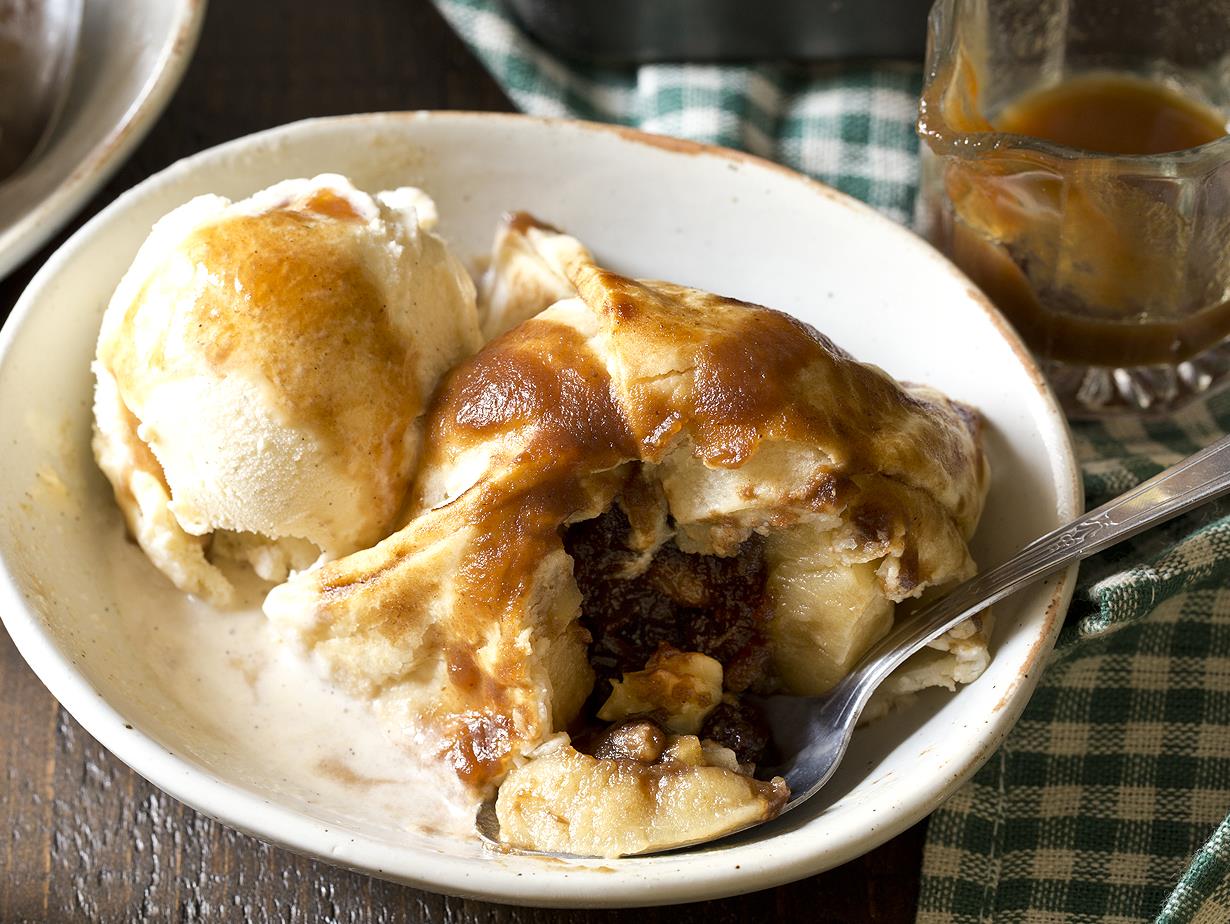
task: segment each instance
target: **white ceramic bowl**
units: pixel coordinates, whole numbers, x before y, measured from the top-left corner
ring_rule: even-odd
[[[86,0],[78,56],[65,109],[46,150],[29,167],[0,187],[0,278],[6,275],[58,231],[116,170],[157,119],[178,84],[195,47],[205,9],[205,0]]]
[[[840,864],[882,843],[933,810],[986,760],[1023,709],[1066,610],[1075,572],[1035,587],[997,608],[992,665],[977,682],[953,695],[937,690],[860,732],[838,776],[813,804],[731,841],[690,852],[615,861],[558,861],[485,853],[473,840],[399,830],[395,820],[345,804],[308,766],[298,767],[230,723],[210,721],[210,690],[191,703],[168,689],[167,670],[192,671],[191,659],[168,667],[126,619],[130,609],[156,601],[162,634],[224,631],[227,615],[202,614],[175,592],[121,536],[120,517],[89,453],[91,358],[101,312],[114,286],[155,219],[198,193],[215,192],[238,198],[282,178],[337,170],[370,190],[408,183],[426,187],[439,203],[443,232],[465,257],[485,253],[501,211],[523,207],[577,234],[614,267],[645,276],[669,278],[788,310],[903,379],[929,382],[979,407],[986,417],[994,482],[974,551],[984,563],[1002,559],[1031,538],[1076,515],[1083,502],[1067,429],[1043,379],[1014,334],[967,280],[921,240],[862,205],[784,169],[743,155],[601,126],[509,116],[449,113],[370,115],[302,122],[236,141],[182,161],[131,190],[82,228],[38,273],[0,337],[0,436],[6,476],[0,484],[0,609],[17,646],[47,687],[88,731],[147,779],[200,811],[271,842],[348,867],[433,890],[516,903],[568,906],[656,904],[717,897],[779,884]]]

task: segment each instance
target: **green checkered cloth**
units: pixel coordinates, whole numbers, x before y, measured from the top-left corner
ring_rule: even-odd
[[[1230,922],[1230,563],[1230,505],[1212,505],[1086,562],[1060,642],[1023,717],[997,755],[930,819],[918,916],[924,924],[991,922]],[[808,66],[777,63],[740,66],[650,65],[622,70],[563,63],[518,33],[495,0],[434,0],[520,108],[530,113],[601,120],[750,151],[793,167],[863,200],[902,223],[912,218],[917,175],[917,142],[913,130],[921,74],[914,65]],[[1119,421],[1075,427],[1089,505],[1108,500],[1230,430],[1230,392],[1163,422]]]

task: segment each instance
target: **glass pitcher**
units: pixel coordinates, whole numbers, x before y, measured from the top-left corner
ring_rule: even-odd
[[[1083,417],[1123,413],[1164,413],[1230,382],[1230,135],[1173,153],[1108,155],[996,129],[997,117],[1025,94],[1095,74],[1125,75],[1169,88],[1224,121],[1230,106],[1230,0],[938,0],[931,14],[926,73],[918,123],[923,158],[918,220],[921,230],[989,295],[1036,353],[1070,416]]]

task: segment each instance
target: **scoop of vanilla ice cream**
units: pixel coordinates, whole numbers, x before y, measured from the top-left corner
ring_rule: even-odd
[[[434,233],[435,206],[424,193],[407,188],[369,196],[338,175],[279,183],[241,202],[202,195],[157,222],[113,296],[104,315],[97,351],[94,449],[134,535],[150,559],[180,588],[220,604],[228,601],[233,587],[216,565],[219,556],[244,560],[267,580],[283,580],[288,571],[372,545],[394,528],[414,466],[419,436],[417,421],[440,375],[481,344],[473,284],[464,268]]]

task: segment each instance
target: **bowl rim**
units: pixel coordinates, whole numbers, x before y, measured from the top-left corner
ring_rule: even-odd
[[[176,0],[178,23],[163,37],[161,55],[141,90],[119,120],[105,129],[91,147],[50,192],[7,226],[0,229],[0,279],[7,276],[54,236],[118,170],[160,117],[180,83],[197,46],[207,6],[207,0]]]
[[[1052,648],[1074,588],[1077,565],[1071,566],[1055,580],[1034,644],[1014,684],[986,723],[980,746],[955,770],[947,770],[870,830],[834,850],[807,849],[785,858],[758,841],[739,845],[702,871],[689,869],[687,876],[653,875],[645,865],[664,858],[627,858],[615,861],[582,861],[561,873],[558,861],[543,860],[542,870],[517,870],[497,855],[487,862],[404,847],[394,851],[381,838],[338,830],[220,779],[188,757],[178,755],[128,723],[77,670],[70,655],[62,653],[39,618],[27,606],[14,575],[0,557],[0,617],[25,661],[61,705],[100,743],[143,778],[200,813],[268,843],[342,867],[434,892],[509,904],[569,908],[628,907],[720,898],[784,884],[838,866],[884,843],[935,810],[990,757],[1019,717],[1042,672],[1037,669]],[[915,248],[965,286],[975,306],[984,312],[1019,360],[1041,400],[1044,421],[1054,442],[1050,474],[1060,518],[1074,518],[1083,508],[1083,487],[1067,422],[1039,367],[1007,321],[959,270],[922,238],[861,202],[783,166],[746,153],[607,124],[515,114],[454,111],[406,111],[324,117],[293,122],[229,141],[173,163],[120,195],[72,235],[36,273],[0,331],[0,368],[41,295],[76,255],[150,187],[173,182],[205,162],[273,142],[288,143],[326,127],[430,122],[536,124],[552,130],[597,133],[668,151],[719,158],[778,173],[847,210],[854,220],[875,222],[901,246]],[[612,863],[628,866],[622,876]]]

